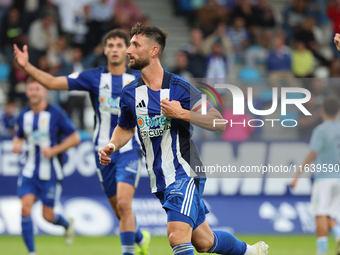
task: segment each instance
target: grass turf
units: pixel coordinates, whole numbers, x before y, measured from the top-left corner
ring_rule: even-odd
[[[89,237],[77,236],[75,243],[71,246],[65,246],[63,237],[58,236],[35,236],[36,243],[36,247],[38,255],[96,255],[100,254],[102,255],[109,254],[120,255],[121,253],[119,237],[115,236],[95,237]],[[261,239],[270,245],[270,255],[297,255],[316,254],[315,236],[304,236],[298,235],[274,236],[237,235],[238,238],[252,245]],[[20,236],[0,236],[0,255],[23,255],[28,254]],[[152,237],[151,241],[150,250],[150,255],[172,255],[172,251],[169,245],[166,237]],[[335,254],[335,241],[330,237],[329,254]]]

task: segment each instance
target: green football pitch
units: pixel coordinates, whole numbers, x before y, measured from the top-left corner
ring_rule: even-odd
[[[62,237],[46,236],[38,236],[35,238],[36,242],[36,247],[38,255],[96,255],[100,254],[103,255],[108,254],[119,255],[121,254],[119,238],[116,236],[94,237],[86,237],[80,236],[76,237],[75,243],[71,246],[66,246]],[[316,254],[315,236],[305,236],[295,235],[283,236],[271,236],[237,235],[238,238],[248,243],[253,244],[260,240],[262,240],[268,243],[270,247],[270,255],[297,255]],[[27,253],[26,249],[20,236],[0,236],[0,255],[26,255]],[[150,255],[172,255],[172,251],[169,245],[166,237],[152,237],[150,248]],[[329,254],[335,254],[335,244],[332,238],[329,238],[330,242],[330,250]]]

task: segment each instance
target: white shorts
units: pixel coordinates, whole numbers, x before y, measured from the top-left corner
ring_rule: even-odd
[[[314,216],[329,216],[335,218],[340,211],[340,181],[332,179],[317,181],[313,184],[313,189],[311,197],[311,202],[312,212]]]

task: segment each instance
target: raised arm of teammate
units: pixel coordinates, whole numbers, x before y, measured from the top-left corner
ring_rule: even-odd
[[[13,45],[14,51],[14,56],[19,66],[31,76],[38,82],[48,89],[51,90],[68,90],[69,88],[67,79],[65,76],[59,77],[55,77],[45,72],[40,70],[29,63],[29,58],[27,45],[24,46],[22,51],[18,48],[16,44]]]
[[[160,105],[163,114],[168,117],[182,120],[210,131],[224,131],[227,125],[216,125],[215,128],[213,124],[215,119],[222,119],[221,114],[214,108],[210,108],[205,116],[200,113],[196,112],[187,110],[182,107],[179,101],[174,101],[162,100]]]
[[[105,166],[109,164],[111,162],[110,155],[121,148],[134,136],[135,132],[135,128],[128,129],[124,127],[119,127],[121,126],[117,125],[113,133],[110,141],[109,144],[102,148],[99,152],[100,159],[100,163]]]

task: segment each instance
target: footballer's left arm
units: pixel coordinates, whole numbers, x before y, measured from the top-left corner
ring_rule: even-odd
[[[162,100],[160,105],[163,114],[168,117],[182,120],[210,131],[224,131],[226,128],[226,124],[214,125],[215,120],[222,120],[222,115],[216,109],[212,107],[208,109],[206,115],[201,114],[201,113],[184,109],[181,105],[179,101],[174,101]]]
[[[15,153],[20,153],[22,149],[25,139],[23,138],[21,138],[17,136],[16,135],[13,139],[13,143],[12,152]]]

